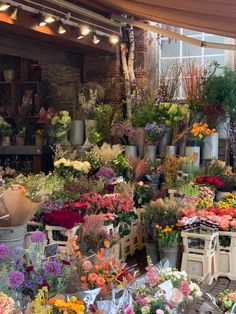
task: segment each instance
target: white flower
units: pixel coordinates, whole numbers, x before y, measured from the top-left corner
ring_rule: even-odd
[[[150,307],[146,305],[147,306],[143,306],[141,309],[141,313],[144,314],[149,314],[150,312]]]

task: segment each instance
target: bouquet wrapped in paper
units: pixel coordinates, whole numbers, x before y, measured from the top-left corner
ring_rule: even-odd
[[[0,227],[17,226],[26,224],[32,217],[41,206],[45,200],[37,203],[33,202],[25,196],[25,190],[23,186],[14,185],[6,189],[0,189]]]

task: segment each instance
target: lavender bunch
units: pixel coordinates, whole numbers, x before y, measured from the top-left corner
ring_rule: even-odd
[[[148,123],[147,123],[144,130],[145,132],[146,138],[148,142],[152,143],[156,141],[162,137],[164,135],[166,128],[164,124]]]

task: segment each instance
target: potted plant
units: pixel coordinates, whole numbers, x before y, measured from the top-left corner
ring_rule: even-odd
[[[46,135],[45,130],[41,129],[37,129],[35,133],[35,145],[39,145],[41,146],[46,144]]]
[[[85,119],[85,131],[86,139],[84,144],[83,147],[87,149],[87,148],[91,148],[91,143],[89,143],[88,137],[92,128],[96,128],[97,122],[95,119],[95,111],[94,113],[95,105],[98,104],[104,97],[104,90],[102,86],[96,83],[92,82],[87,82],[82,88],[78,99],[81,106],[82,111],[84,119]]]
[[[145,136],[144,129],[147,123],[152,123],[156,121],[157,108],[155,104],[153,99],[149,98],[147,98],[141,102],[136,104],[132,113],[131,122],[134,128],[138,129],[139,131],[139,136],[137,146],[138,144],[139,155],[143,157],[144,150],[143,152]]]
[[[0,134],[2,138],[2,146],[9,146],[11,142],[11,140],[10,142],[11,136],[13,132],[11,125],[4,120],[3,117],[0,116]]]
[[[73,112],[73,118],[71,124],[69,135],[69,139],[71,144],[74,145],[82,145],[84,142],[84,137],[85,133],[84,126],[83,113],[79,97],[80,93],[79,92],[80,86],[76,85],[74,89],[74,93]]]
[[[147,123],[144,130],[145,131],[145,135],[147,142],[147,144],[145,148],[145,157],[150,160],[154,161],[156,159],[157,149],[157,141],[161,139],[165,132],[165,125],[163,124],[151,123]]]
[[[139,129],[135,129],[129,122],[118,122],[114,124],[113,125],[111,129],[111,134],[114,138],[121,139],[125,145],[125,153],[126,157],[137,157],[138,151],[137,144],[139,136],[141,133]]]
[[[67,140],[68,132],[71,122],[71,118],[68,111],[60,111],[57,113],[52,113],[48,114],[48,116],[51,121],[51,123],[56,140],[60,143],[67,145],[68,143],[68,138]]]
[[[147,228],[148,244],[146,242],[147,255],[151,255],[150,256],[154,265],[158,261],[157,248],[160,250],[160,255],[161,259],[166,258],[170,261],[172,267],[176,267],[180,240],[179,235],[180,235],[180,231],[177,226],[177,222],[181,216],[181,213],[179,209],[180,205],[180,201],[175,198],[160,198],[152,202],[145,206],[145,215],[144,213]],[[155,244],[150,246],[149,243]]]
[[[25,130],[21,130],[21,132],[20,130],[16,136],[16,144],[19,145],[24,145],[25,143]]]
[[[165,102],[167,103],[159,103],[158,108],[157,119],[162,122],[166,125],[167,129],[168,141],[161,141],[160,146],[160,156],[175,156],[177,151],[176,144],[185,134],[186,132],[185,131],[181,133],[180,132],[180,127],[183,122],[188,119],[189,110],[187,105],[182,105],[175,102],[171,103],[169,102]],[[172,129],[173,131],[173,135],[171,140],[171,130],[168,130],[168,128]],[[186,125],[185,128],[183,129],[186,129]]]

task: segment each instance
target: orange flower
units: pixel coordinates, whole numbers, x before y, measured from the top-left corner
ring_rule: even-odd
[[[52,305],[55,303],[56,299],[54,298],[49,298],[48,302],[51,306]]]
[[[98,277],[99,276],[95,273],[90,273],[88,276],[88,281],[92,282],[92,283],[96,281]]]
[[[96,283],[98,287],[102,287],[105,283],[105,279],[103,277],[99,277],[96,279]]]
[[[88,284],[87,283],[83,283],[82,282],[81,287],[83,290],[87,290],[88,288]]]
[[[104,244],[105,248],[110,248],[110,242],[108,240],[104,240]]]

